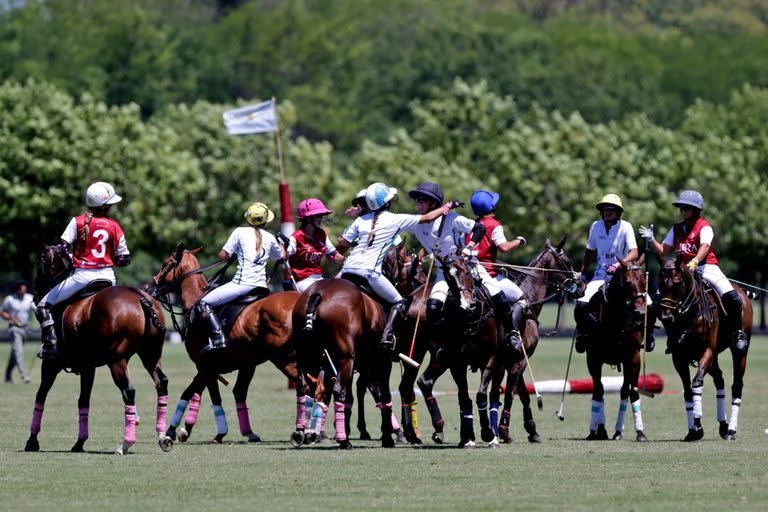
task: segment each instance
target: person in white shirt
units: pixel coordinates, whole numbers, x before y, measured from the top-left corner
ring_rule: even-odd
[[[263,203],[253,203],[243,215],[250,226],[235,228],[219,253],[219,259],[227,260],[233,255],[237,255],[238,265],[235,275],[231,281],[208,292],[195,305],[198,314],[207,321],[209,330],[209,343],[200,353],[225,348],[227,343],[217,316],[212,308],[229,302],[258,288],[263,296],[269,295],[265,269],[269,260],[277,261],[284,258],[283,250],[273,235],[262,228],[275,217],[273,212]]]
[[[447,204],[420,215],[394,214],[389,211],[392,202],[397,194],[397,190],[382,183],[374,183],[366,189],[365,201],[369,211],[356,218],[352,224],[346,228],[337,245],[339,252],[345,252],[356,239],[358,242],[343,261],[342,274],[350,273],[364,278],[375,292],[391,307],[385,327],[381,343],[382,349],[394,350],[396,341],[394,335],[398,321],[405,316],[406,302],[394,286],[382,273],[382,264],[388,248],[392,245],[400,231],[407,230],[418,225],[431,222],[439,217],[447,214],[452,204]]]
[[[598,321],[590,307],[590,300],[605,282],[609,281],[621,264],[630,264],[638,258],[637,245],[632,224],[620,218],[624,210],[622,199],[617,194],[608,193],[595,205],[602,218],[594,222],[591,226],[581,269],[581,278],[587,284],[584,295],[576,301],[574,314],[577,325],[576,351],[580,353],[584,352],[598,328]],[[588,279],[586,273],[596,258],[596,267],[592,280]]]
[[[5,382],[9,383],[13,382],[12,373],[14,366],[18,368],[23,382],[27,383],[31,381],[24,364],[23,344],[27,336],[27,326],[30,311],[35,311],[35,306],[32,294],[26,292],[28,288],[26,282],[20,281],[14,285],[10,295],[6,296],[0,309],[0,315],[4,319],[9,321],[9,332],[12,337],[12,344],[5,376]]]

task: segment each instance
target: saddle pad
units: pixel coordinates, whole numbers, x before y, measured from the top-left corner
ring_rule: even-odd
[[[240,313],[249,305],[268,296],[270,292],[265,288],[257,288],[247,295],[239,297],[233,302],[214,308],[219,319],[223,334],[228,338],[232,327]]]

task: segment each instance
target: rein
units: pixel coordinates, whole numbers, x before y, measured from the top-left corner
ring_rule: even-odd
[[[228,259],[230,260],[218,260],[187,272],[177,277],[173,280],[160,286],[160,281],[180,263],[175,261],[176,264],[168,269],[157,279],[153,278],[154,286],[147,290],[154,297],[161,294],[166,294],[172,289],[177,286],[188,277],[199,274],[211,269],[223,265],[227,265],[221,270],[225,271],[232,262],[233,258]],[[224,272],[220,271],[214,277],[214,279],[218,278]]]

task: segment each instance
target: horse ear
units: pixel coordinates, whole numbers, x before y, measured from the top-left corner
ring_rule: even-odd
[[[180,261],[181,258],[185,249],[185,246],[183,242],[179,242],[174,252],[174,259],[178,261]]]
[[[558,244],[557,243],[556,249],[561,250],[562,250],[567,240],[567,236],[568,235],[564,236]]]
[[[545,242],[545,247],[548,248],[553,248],[553,247],[549,238],[547,238]]]
[[[203,248],[205,246],[201,246],[191,250],[189,251],[194,255],[198,254]]]

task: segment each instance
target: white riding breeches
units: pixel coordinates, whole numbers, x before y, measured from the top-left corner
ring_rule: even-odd
[[[373,290],[384,300],[391,304],[399,302],[403,300],[401,295],[390,281],[382,274],[373,270],[357,269],[346,269],[345,272],[351,273],[365,278]]]
[[[313,284],[323,279],[323,276],[319,274],[314,274],[303,279],[295,283],[297,290],[302,293]]]
[[[718,265],[710,264],[699,265],[697,270],[704,280],[712,286],[717,292],[721,296],[733,290],[734,289],[731,283],[721,270]]]
[[[255,286],[238,284],[231,281],[223,285],[212,290],[202,297],[203,300],[212,307],[227,303],[249,292],[254,289]]]
[[[114,272],[111,267],[96,269],[83,269],[77,268],[71,275],[61,282],[53,287],[41,300],[39,304],[43,306],[52,306],[61,302],[71,297],[88,286],[92,281],[102,279],[109,280],[114,286],[116,282]]]
[[[435,299],[445,303],[449,291],[449,287],[445,279],[442,268],[436,268],[436,279],[429,297],[431,299]],[[473,271],[477,272],[478,277],[481,279],[483,286],[492,297],[503,291],[498,282],[489,275],[485,268],[480,265],[475,265]]]
[[[608,283],[608,280],[598,279],[594,279],[587,284],[583,297],[577,299],[577,302],[587,303],[590,301],[591,297],[595,295],[604,283]],[[646,304],[651,306],[652,300],[649,292],[646,296]]]
[[[512,281],[503,275],[497,274],[495,279],[501,289],[512,304],[523,298],[523,293],[517,284]]]

